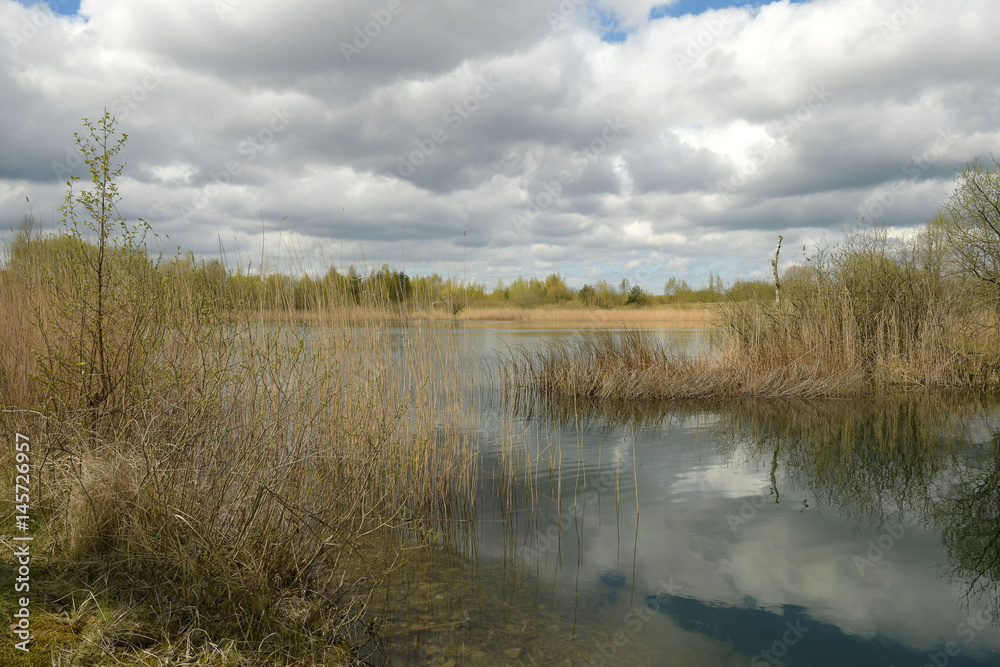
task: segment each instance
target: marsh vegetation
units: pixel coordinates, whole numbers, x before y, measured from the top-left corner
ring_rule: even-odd
[[[896,397],[896,387],[996,387],[997,315],[989,274],[949,250],[944,216],[914,238],[898,239],[879,226],[862,227],[784,276],[780,306],[768,284],[746,282],[696,291],[674,281],[662,299],[605,283],[572,292],[556,276],[484,290],[458,281],[413,277],[388,268],[297,277],[157,251],[148,226],[118,216],[115,119],[105,116],[79,138],[92,182],[70,184],[61,235],[40,235],[28,218],[13,238],[0,279],[0,422],[5,433],[24,432],[39,446],[33,474],[35,661],[39,664],[283,664],[599,662],[625,628],[632,633],[617,659],[653,665],[667,652],[688,664],[745,664],[762,637],[739,634],[748,621],[769,629],[779,618],[772,605],[746,609],[740,581],[719,594],[688,548],[739,560],[738,539],[707,545],[752,479],[769,483],[768,504],[804,502],[796,515],[764,518],[811,531],[809,506],[834,511],[838,538],[908,516],[939,541],[957,585],[988,600],[996,597],[996,405],[978,395],[916,393]],[[627,326],[704,326],[702,302],[716,302],[713,339],[668,343],[662,333]],[[467,322],[480,319],[611,329],[581,336],[518,325],[515,334]],[[704,458],[717,470],[750,462],[730,489],[685,486],[705,473]],[[640,508],[684,533],[683,545],[639,524]],[[754,401],[744,397],[878,396],[874,402]],[[893,627],[896,657],[912,658],[917,640]],[[838,607],[843,599],[811,590],[798,601],[819,608]],[[516,351],[487,368],[496,375],[479,383],[480,364],[501,349]],[[915,538],[900,549],[923,564],[932,557]],[[844,620],[833,613],[824,627],[845,646]],[[951,621],[943,612],[926,626],[937,633]],[[11,533],[14,511],[8,502],[2,522]],[[994,646],[984,630],[975,651]]]

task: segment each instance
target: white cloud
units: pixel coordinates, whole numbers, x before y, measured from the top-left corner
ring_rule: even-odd
[[[273,229],[282,217],[300,233],[340,244],[340,220],[356,256],[365,247],[396,243],[405,217],[408,251],[422,267],[444,270],[462,258],[464,230],[469,273],[486,282],[552,269],[567,275],[618,278],[662,248],[676,254],[657,264],[642,286],[658,292],[670,272],[682,266],[693,285],[714,272],[729,280],[761,269],[778,232],[796,246],[825,231],[835,237],[886,186],[903,178],[907,161],[931,148],[943,130],[955,138],[885,211],[887,221],[907,228],[930,216],[950,186],[956,166],[1000,149],[1000,53],[994,47],[1000,16],[981,0],[900,5],[853,0],[816,0],[647,20],[654,2],[607,0],[599,6],[631,32],[623,43],[601,42],[597,13],[579,10],[559,29],[550,28],[545,6],[525,0],[471,5],[450,1],[420,3],[404,0],[387,21],[387,2],[356,5],[303,1],[275,5],[258,0],[226,0],[220,16],[213,4],[186,0],[163,4],[84,0],[79,17],[54,16],[9,0],[0,0],[0,89],[6,112],[0,119],[0,199],[11,223],[22,215],[24,195],[41,206],[61,201],[67,150],[81,119],[113,108],[129,138],[129,171],[143,197],[125,202],[125,210],[199,253],[217,255],[219,234],[260,230],[260,209]],[[232,162],[240,168],[201,208],[190,204]],[[561,187],[526,225],[515,226],[512,216],[540,199],[555,182]],[[400,176],[400,161],[416,152],[421,163],[409,176]],[[281,132],[268,132],[276,111],[291,116]],[[735,191],[721,198],[717,188],[743,171]],[[533,244],[555,249],[534,265]],[[830,91],[828,99],[809,107],[817,89]],[[480,86],[485,76],[499,83],[487,95]]]

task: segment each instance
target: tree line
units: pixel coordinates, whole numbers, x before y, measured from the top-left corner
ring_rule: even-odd
[[[693,289],[685,282],[672,278],[665,284],[663,295],[653,295],[624,278],[617,285],[602,279],[578,288],[570,287],[559,273],[554,273],[542,278],[520,277],[508,283],[500,279],[491,291],[484,284],[438,275],[410,275],[386,264],[366,270],[351,266],[344,273],[331,266],[323,276],[306,273],[296,276],[277,272],[269,273],[240,268],[232,270],[217,259],[198,259],[191,250],[170,258],[156,259],[137,247],[126,251],[118,248],[110,258],[148,264],[165,279],[199,293],[204,302],[218,308],[239,308],[290,309],[307,311],[342,305],[436,307],[459,309],[466,307],[522,307],[557,306],[609,308],[680,304],[710,303],[724,298],[726,294],[721,278],[715,277],[705,288]],[[39,235],[36,219],[30,213],[22,218],[8,247],[6,271],[20,271],[33,266],[69,264],[96,253],[98,247],[81,238],[65,235]]]

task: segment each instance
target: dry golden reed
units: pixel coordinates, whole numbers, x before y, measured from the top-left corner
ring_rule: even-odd
[[[0,399],[4,431],[28,433],[38,443],[35,515],[51,554],[47,564],[105,597],[132,600],[150,610],[151,621],[144,631],[155,645],[166,646],[188,638],[205,648],[229,639],[250,662],[344,661],[371,640],[363,622],[366,601],[401,553],[400,533],[440,518],[458,516],[470,505],[476,470],[471,411],[462,388],[465,372],[454,337],[443,331],[431,337],[412,327],[390,328],[390,308],[327,308],[306,324],[275,324],[262,311],[219,309],[208,303],[193,276],[172,275],[162,266],[110,254],[103,269],[112,277],[102,307],[112,304],[118,309],[99,324],[108,347],[101,367],[94,352],[96,302],[87,290],[92,274],[61,271],[81,248],[57,248],[41,239],[31,261],[7,267],[0,279],[0,308],[6,325],[0,333]],[[76,310],[66,308],[67,298],[79,299]]]
[[[812,398],[855,397],[914,387],[947,387],[986,388],[1000,385],[1000,367],[995,329],[978,329],[975,336],[964,337],[955,332],[943,340],[906,343],[899,340],[898,323],[890,319],[876,336],[866,340],[856,329],[849,316],[815,319],[751,302],[728,305],[720,314],[719,326],[714,335],[719,344],[711,351],[694,353],[672,350],[651,331],[587,332],[536,353],[513,352],[498,367],[501,384],[513,393],[537,391],[550,396],[608,401],[644,401],[754,397]]]
[[[712,325],[716,348],[712,353],[688,354],[671,351],[651,334],[638,331],[589,333],[535,354],[512,354],[500,370],[504,385],[513,392],[537,391],[554,396],[624,401],[751,397],[755,396],[812,398],[865,396],[910,387],[954,387],[984,389],[1000,387],[1000,331],[996,295],[984,281],[951,269],[940,227],[932,220],[922,233],[899,241],[884,226],[872,225],[849,231],[841,245],[819,249],[806,265],[786,273],[780,303],[751,299],[725,301],[715,307]]]

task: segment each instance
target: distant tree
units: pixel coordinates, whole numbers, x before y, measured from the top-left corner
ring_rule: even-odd
[[[308,275],[304,275],[293,285],[293,305],[296,310],[313,310],[318,304],[319,300],[320,290],[322,283],[314,280]]]
[[[620,295],[610,283],[605,280],[600,280],[594,285],[595,295],[595,305],[602,308],[609,308],[620,305],[624,302],[624,295]]]
[[[755,300],[764,303],[773,303],[775,292],[773,281],[763,280],[736,280],[732,285],[727,292],[727,299],[734,301]]]
[[[559,274],[551,274],[545,280],[545,296],[548,303],[558,303],[570,299],[570,292],[563,279]]]
[[[646,305],[648,302],[648,298],[643,292],[640,286],[636,285],[629,290],[625,305]]]
[[[354,303],[360,303],[362,291],[362,279],[360,274],[352,264],[348,270],[349,292],[351,299]]]
[[[24,215],[14,232],[14,236],[8,247],[8,262],[9,268],[15,269],[19,267],[24,267],[31,264],[32,260],[31,255],[34,248],[33,242],[37,237],[37,224],[33,215],[29,213]]]
[[[502,279],[499,279],[491,294],[491,298],[495,300],[509,300],[509,293],[506,289],[505,285]]]

